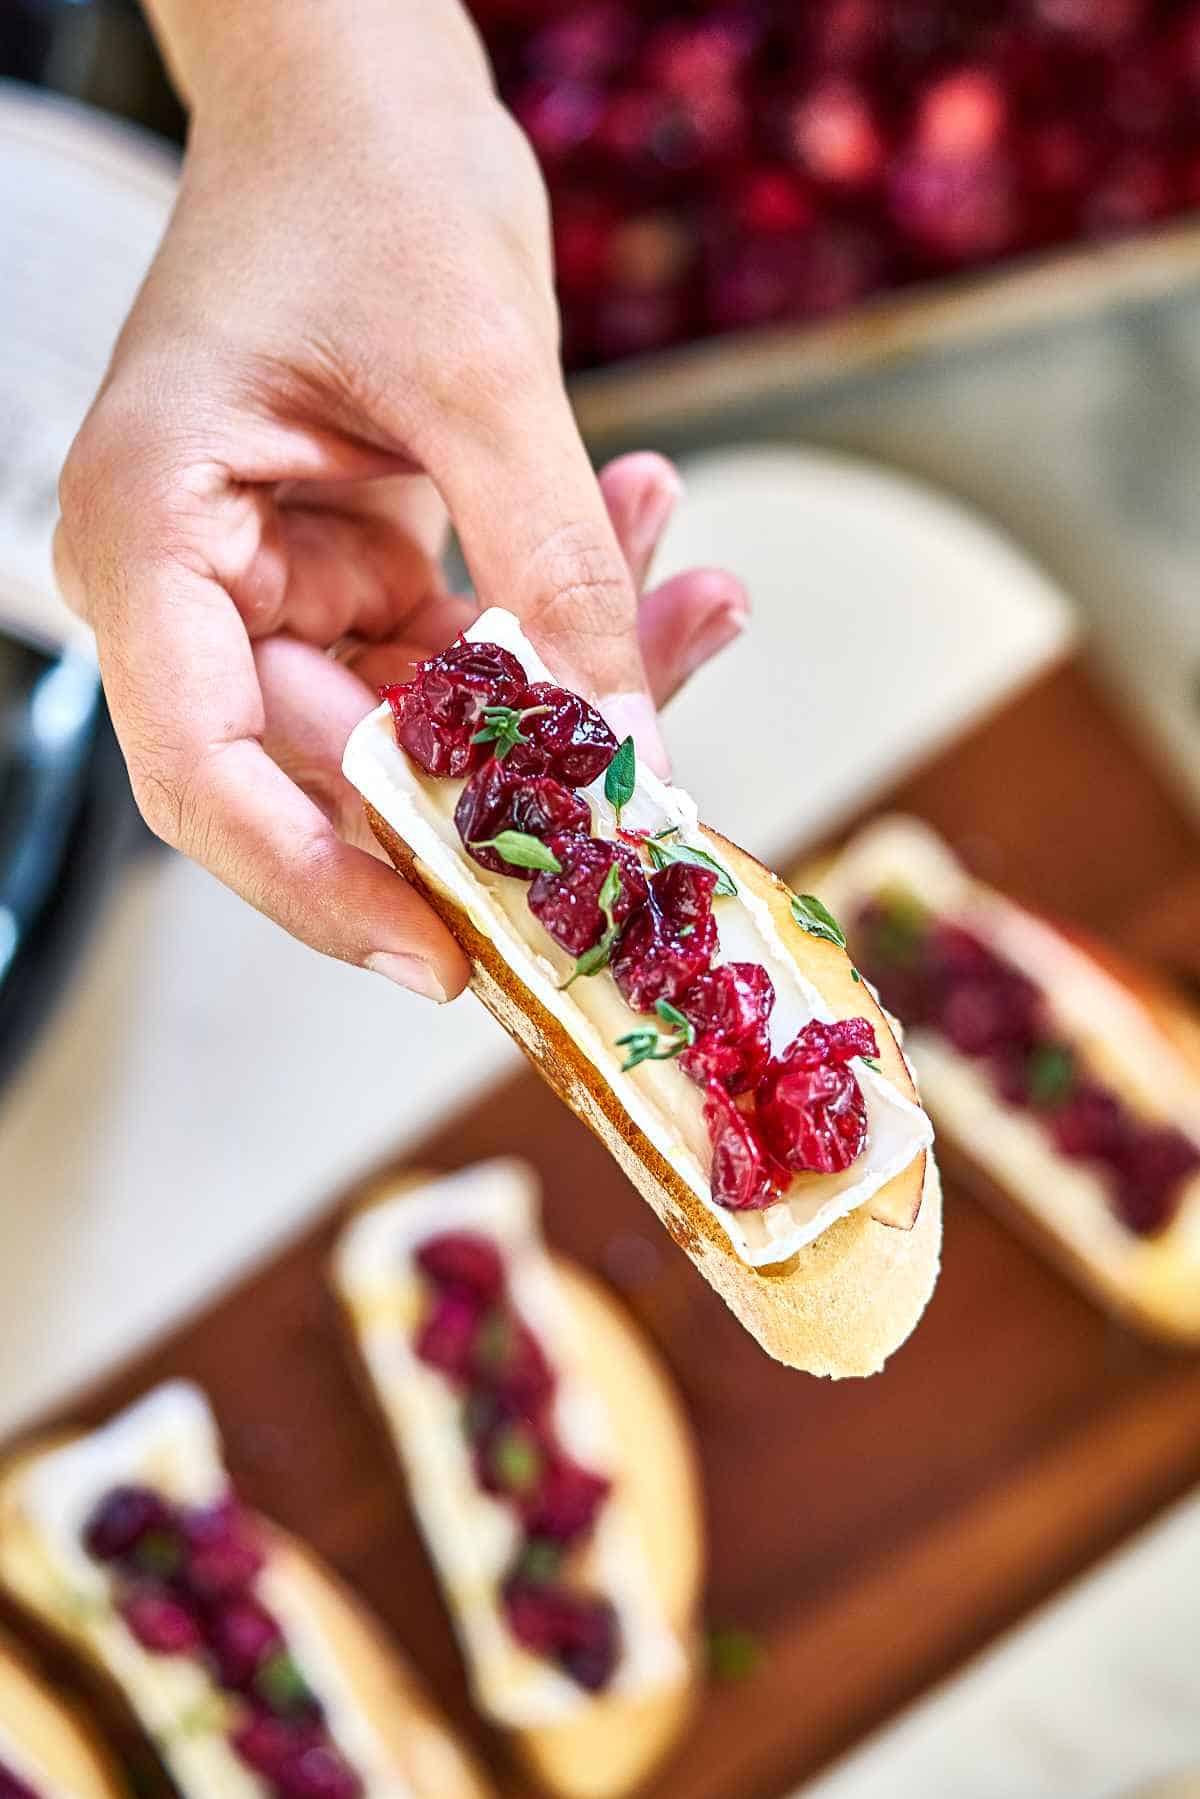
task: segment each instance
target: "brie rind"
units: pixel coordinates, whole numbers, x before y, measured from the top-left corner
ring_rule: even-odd
[[[639,1024],[606,971],[561,990],[573,964],[528,909],[526,884],[482,869],[463,851],[451,816],[463,782],[426,777],[397,746],[390,710],[385,703],[363,720],[349,739],[343,764],[346,777],[411,849],[434,882],[464,908],[476,928],[494,943],[513,972],[560,1024],[607,1084],[628,1115],[716,1219],[739,1257],[751,1267],[779,1264],[881,1190],[933,1142],[928,1116],[881,1074],[859,1062],[854,1069],[867,1104],[868,1140],[862,1155],[843,1175],[798,1175],[782,1201],[761,1211],[734,1212],[713,1203],[708,1177],[711,1155],[701,1092],[673,1061],[646,1062],[624,1074],[616,1039]],[[782,1051],[814,1017],[829,1021],[834,1015],[788,954],[767,905],[742,885],[737,895],[714,902],[720,943],[715,960],[760,962],[771,975],[777,997],[771,1021],[772,1047]],[[675,827],[671,842],[699,849],[720,862],[720,848],[704,835],[693,800],[638,761],[636,791],[621,816],[624,827],[654,833]],[[516,655],[531,682],[554,680],[510,613],[496,608],[483,613],[466,634],[471,641],[496,642]],[[612,840],[617,823],[601,779],[581,791],[592,808],[594,835]]]
[[[619,1615],[624,1650],[608,1692],[633,1695],[678,1682],[686,1671],[686,1653],[662,1611],[639,1530],[622,1498],[612,1423],[587,1373],[587,1349],[537,1231],[535,1184],[528,1168],[499,1159],[403,1192],[358,1214],[343,1234],[335,1259],[335,1281],[355,1324],[359,1345],[406,1471],[414,1506],[453,1611],[478,1704],[489,1716],[512,1729],[532,1728],[558,1722],[592,1703],[592,1697],[550,1663],[523,1650],[512,1637],[499,1602],[500,1586],[519,1544],[519,1524],[508,1505],[479,1488],[461,1420],[461,1403],[450,1382],[415,1356],[411,1339],[424,1283],[412,1259],[421,1242],[445,1230],[475,1230],[495,1239],[503,1251],[513,1303],[541,1343],[558,1377],[553,1416],[556,1433],[569,1455],[614,1480],[613,1490],[601,1508],[587,1551],[587,1585],[612,1601]]]
[[[215,1421],[202,1392],[187,1382],[173,1382],[160,1387],[100,1429],[39,1457],[18,1479],[17,1506],[28,1535],[20,1553],[38,1557],[37,1566],[21,1567],[20,1587],[77,1634],[121,1689],[147,1733],[156,1741],[178,1787],[190,1799],[268,1799],[270,1787],[239,1759],[225,1738],[230,1708],[202,1665],[191,1657],[154,1655],[139,1645],[114,1608],[111,1576],[83,1548],[82,1530],[95,1504],[116,1484],[151,1484],[176,1501],[203,1506],[229,1489]],[[256,1579],[256,1592],[278,1621],[299,1667],[323,1704],[329,1734],[363,1780],[366,1799],[413,1799],[411,1786],[395,1772],[383,1746],[314,1624],[303,1598],[268,1564]]]
[[[909,818],[891,817],[870,825],[850,842],[822,878],[823,895],[846,921],[870,899],[890,889],[909,895],[932,912],[969,928],[1040,987],[1049,1014],[1095,1069],[1149,1117],[1172,1122],[1200,1142],[1200,1093],[1194,1075],[1152,1018],[1114,977],[1050,926],[972,877],[930,828]],[[931,1112],[940,1117],[1002,1188],[1015,1187],[1026,1204],[1079,1254],[1118,1281],[1127,1281],[1132,1267],[1184,1252],[1192,1260],[1200,1258],[1200,1176],[1188,1183],[1181,1207],[1169,1227],[1152,1239],[1139,1238],[1125,1227],[1111,1205],[1102,1176],[1088,1165],[1063,1157],[1035,1116],[1002,1102],[984,1071],[933,1031],[909,1025],[904,1044]]]

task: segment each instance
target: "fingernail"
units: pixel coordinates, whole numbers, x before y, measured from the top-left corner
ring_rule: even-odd
[[[719,609],[703,621],[686,646],[686,672],[690,675],[738,638],[746,628],[749,612],[741,607],[725,607]]]
[[[419,957],[401,953],[379,952],[366,957],[365,967],[406,989],[441,1004],[446,1003],[448,995],[430,963]]]
[[[665,780],[670,778],[670,761],[658,730],[657,716],[649,696],[639,691],[614,694],[601,702],[600,708],[619,740],[632,735],[639,756]]]
[[[629,528],[629,548],[632,561],[636,563],[648,562],[656,548],[683,490],[682,482],[674,470],[664,468],[646,487]]]

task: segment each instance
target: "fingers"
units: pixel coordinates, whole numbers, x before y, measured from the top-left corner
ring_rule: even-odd
[[[495,383],[503,399],[473,418],[458,417],[453,430],[438,431],[428,445],[426,460],[455,522],[481,605],[501,605],[517,613],[536,646],[564,682],[596,700],[619,735],[632,733],[645,760],[665,773],[668,767],[638,642],[636,588],[559,382],[535,368],[515,368]]]
[[[733,643],[744,631],[749,615],[749,599],[741,583],[732,575],[717,569],[699,569],[682,572],[643,597],[639,613],[639,629],[642,651],[656,707],[662,708],[702,665]]]
[[[611,461],[599,474],[599,485],[619,544],[638,592],[644,587],[658,544],[684,488],[675,467],[665,458],[652,452],[634,452]]]

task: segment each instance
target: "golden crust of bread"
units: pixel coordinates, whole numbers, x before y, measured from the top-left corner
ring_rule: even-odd
[[[72,1799],[121,1799],[126,1789],[106,1751],[95,1738],[88,1724],[75,1715],[40,1679],[22,1653],[5,1637],[0,1635],[0,1761],[4,1736],[19,1746],[57,1788],[72,1795]]]
[[[418,1799],[489,1799],[495,1789],[451,1733],[411,1668],[394,1648],[365,1606],[315,1554],[288,1533],[260,1517],[259,1524],[269,1547],[273,1568],[305,1602],[346,1675],[361,1708]],[[48,1604],[44,1588],[29,1576],[30,1530],[20,1511],[18,1492],[21,1474],[37,1459],[71,1439],[62,1434],[26,1445],[0,1468],[0,1584],[41,1630],[70,1650],[125,1720],[133,1717],[127,1700],[107,1668],[99,1663],[69,1617]],[[123,1786],[82,1788],[81,1799],[117,1799]],[[183,1799],[212,1799],[212,1795],[195,1793]]]
[[[370,827],[398,870],[419,889],[457,939],[473,965],[472,986],[482,1001],[522,1048],[546,1081],[603,1143],[678,1244],[766,1351],[789,1366],[832,1378],[874,1374],[915,1327],[936,1282],[941,1236],[940,1190],[931,1155],[919,1155],[887,1189],[899,1215],[919,1213],[908,1232],[877,1222],[861,1207],[777,1268],[754,1269],[739,1259],[716,1220],[620,1105],[607,1082],[554,1017],[517,977],[501,953],[368,801],[364,803]],[[780,881],[753,858],[706,826],[738,882],[760,894],[784,924],[796,960],[839,1016],[866,1015],[875,1026],[884,1073],[907,1095],[916,1098],[910,1075],[884,1015],[864,983],[853,981],[849,959],[836,947],[790,925],[789,892]]]
[[[688,1672],[680,1683],[637,1699],[618,1695],[598,1697],[571,1718],[551,1727],[510,1733],[514,1748],[541,1786],[565,1799],[617,1799],[639,1787],[680,1736],[695,1703],[700,1645],[698,1617],[705,1572],[705,1537],[702,1486],[691,1426],[676,1389],[656,1352],[607,1288],[572,1261],[554,1255],[554,1267],[588,1348],[588,1369],[611,1417],[620,1455],[624,1494],[636,1517],[665,1616],[688,1650]],[[383,1401],[359,1351],[356,1320],[334,1282],[357,1377],[392,1444]],[[413,1170],[368,1192],[356,1210],[365,1212],[441,1177]]]

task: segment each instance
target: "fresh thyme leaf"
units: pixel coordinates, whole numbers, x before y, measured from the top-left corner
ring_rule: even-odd
[[[689,1020],[666,1000],[659,1000],[655,1011],[662,1021],[673,1026],[676,1034],[670,1037],[664,1037],[654,1030],[644,1028],[628,1033],[617,1040],[617,1046],[627,1048],[629,1052],[621,1072],[627,1072],[648,1060],[669,1060],[677,1056],[695,1041],[695,1031]]]
[[[517,744],[530,742],[529,737],[523,733],[520,727],[525,720],[548,712],[551,707],[545,705],[522,710],[503,706],[486,707],[483,712],[484,726],[470,739],[474,743],[492,742],[496,745],[494,752],[496,759],[501,762]]]
[[[862,977],[857,969],[852,967],[851,972],[852,981],[857,984],[861,982]]]
[[[673,824],[665,827],[659,831],[651,834],[651,841],[659,842],[677,834],[682,827],[677,824]]]
[[[882,1073],[881,1063],[876,1059],[869,1057],[862,1057],[861,1059],[865,1065],[878,1073]]]
[[[739,890],[731,875],[716,859],[705,852],[685,844],[667,844],[651,839],[647,847],[653,864],[658,871],[671,863],[684,863],[705,868],[717,874],[718,878],[713,897],[736,896]]]
[[[474,841],[470,848],[494,848],[505,861],[514,866],[561,874],[561,865],[551,850],[539,839],[531,835],[513,830],[500,832],[494,839]]]
[[[761,1667],[765,1659],[764,1647],[753,1634],[743,1629],[731,1627],[713,1628],[707,1635],[707,1647],[709,1668],[713,1678],[724,1681],[739,1681],[750,1677]]]
[[[632,798],[636,787],[636,753],[633,739],[630,734],[621,742],[606,770],[604,787],[605,797],[613,807],[618,825],[624,808]]]
[[[1030,1054],[1027,1066],[1030,1096],[1035,1105],[1051,1108],[1058,1106],[1068,1098],[1075,1083],[1076,1067],[1074,1055],[1068,1045],[1046,1042],[1036,1046]]]
[[[683,1013],[672,1004],[664,999],[659,999],[655,1008],[657,1016],[665,1023],[672,1025],[676,1031],[684,1034],[688,1046],[695,1042],[695,1028]]]
[[[598,895],[598,903],[607,923],[599,941],[577,959],[573,972],[561,986],[561,991],[566,991],[577,978],[593,976],[608,965],[618,932],[612,911],[621,890],[621,874],[619,862],[614,859]]]
[[[841,949],[846,949],[846,937],[838,922],[820,900],[815,895],[806,894],[791,896],[791,909],[794,920],[804,931],[816,937],[833,943]]]

